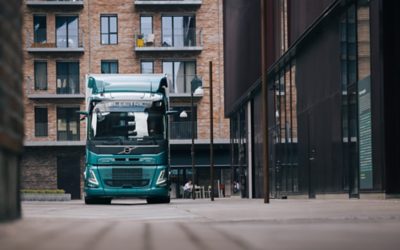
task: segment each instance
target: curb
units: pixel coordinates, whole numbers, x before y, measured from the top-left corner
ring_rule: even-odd
[[[21,194],[21,201],[70,201],[71,199],[71,194]]]

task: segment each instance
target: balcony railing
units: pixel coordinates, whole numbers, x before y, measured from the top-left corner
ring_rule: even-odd
[[[72,6],[79,7],[83,7],[84,5],[84,0],[25,0],[26,5],[31,7],[35,7],[35,6],[39,7],[43,7],[47,6],[51,7],[52,6],[69,6],[74,7]]]
[[[29,76],[25,82],[26,95],[30,99],[84,99],[84,94],[80,93],[80,86],[79,82],[77,83],[72,83],[68,84],[64,83],[60,80],[57,80],[56,88],[49,88],[48,84],[45,86],[35,86],[34,80]]]
[[[158,34],[149,34],[145,36],[139,34],[135,35],[135,51],[158,51],[156,52],[165,51],[182,51],[187,52],[192,51],[196,52],[202,51],[203,47],[203,38],[202,29],[189,29],[184,32],[186,34],[177,34],[169,36]]]
[[[186,121],[182,122],[171,122],[170,125],[170,138],[173,139],[191,139],[192,137],[191,121]],[[197,138],[197,123],[198,122],[194,121],[194,138]]]
[[[202,0],[134,0],[135,5],[139,6],[156,5],[176,5],[183,6],[181,5],[193,6],[197,6],[202,4]]]
[[[204,95],[197,89],[202,87],[202,82],[201,77],[200,77],[196,75],[185,75],[171,76],[170,74],[166,74],[169,79],[170,84],[169,89],[170,96],[175,97],[190,97],[191,93],[191,89],[192,81],[193,81],[193,87],[194,97],[201,97]],[[195,80],[195,76],[197,80]]]
[[[57,131],[57,141],[79,141],[80,139],[80,134],[75,131]],[[74,128],[79,131],[79,129],[78,127]]]
[[[55,38],[55,41],[48,41],[48,40],[37,42],[35,41],[33,33],[28,32],[26,36],[26,43],[27,51],[31,53],[47,53],[51,52],[56,53],[84,53],[84,32],[80,31],[78,36],[71,36],[67,37],[59,36]]]

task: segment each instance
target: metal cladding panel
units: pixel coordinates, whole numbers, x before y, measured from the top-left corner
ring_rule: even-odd
[[[191,156],[190,147],[186,150],[171,150],[171,167],[180,166],[191,167]],[[208,166],[209,168],[210,162],[210,153],[208,148],[200,149],[196,148],[195,153],[195,166],[197,167],[202,166],[200,167]],[[215,159],[214,160],[216,167],[221,166],[226,166],[230,165],[230,155],[229,148],[225,148],[223,149],[219,149],[215,150],[214,155]]]
[[[385,153],[384,157],[386,166],[386,193],[400,193],[400,171],[399,164],[400,146],[399,142],[400,134],[400,108],[399,97],[400,89],[399,84],[400,78],[399,74],[400,70],[400,64],[397,62],[400,57],[400,32],[398,28],[400,24],[400,18],[399,14],[400,8],[400,1],[381,1],[383,9],[382,18],[383,16],[383,24],[379,27],[383,27],[383,52],[383,61],[384,69],[383,79],[384,117],[385,145],[380,149]],[[381,36],[376,35],[374,39],[381,39]],[[379,124],[382,124],[382,121],[375,121]]]
[[[224,0],[224,60],[225,82],[224,86],[225,100],[225,115],[229,114],[235,110],[235,102],[243,96],[246,95],[249,88],[261,75],[261,56],[260,11],[260,0]]]
[[[321,14],[329,5],[333,3],[338,0],[290,0],[289,9],[289,20],[290,22],[289,26],[290,32],[289,36],[290,38],[289,44],[292,44]]]
[[[296,60],[296,68],[297,74],[296,81],[298,92],[298,113],[299,145],[299,165],[301,176],[300,190],[307,193],[309,184],[316,193],[333,192],[338,192],[343,191],[342,149],[341,146],[341,95],[340,72],[340,54],[339,19],[335,18],[320,29],[317,36],[309,37],[302,47],[298,48]],[[311,152],[314,148],[315,154],[311,156],[316,160],[310,160]]]

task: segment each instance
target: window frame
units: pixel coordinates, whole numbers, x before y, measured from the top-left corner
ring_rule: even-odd
[[[140,34],[143,34],[144,36],[142,29],[142,18],[151,18],[151,34],[154,34],[154,24],[153,19],[154,19],[152,15],[148,15],[142,14],[144,15],[140,15],[140,22],[139,26],[140,30]]]
[[[34,125],[35,133],[34,131],[35,137],[48,137],[48,107],[46,106],[35,106],[34,109]],[[45,121],[39,122],[38,121],[38,110],[45,110],[46,112],[46,117]],[[38,127],[43,124],[46,126],[43,125],[43,131],[41,131]],[[43,115],[42,119],[44,117]],[[44,133],[39,133],[42,132]]]
[[[68,64],[66,71],[68,72],[67,76],[67,82],[65,88],[71,90],[68,92],[72,92],[72,90],[70,80],[72,74],[70,73],[71,69],[71,64],[77,64],[78,68],[77,66],[78,71],[76,75],[77,77],[77,86],[75,86],[75,93],[59,93],[59,89],[61,90],[64,88],[60,87],[60,88],[57,86],[57,81],[56,83],[56,93],[59,94],[78,94],[81,92],[80,87],[81,87],[80,80],[80,61],[70,61],[66,60],[68,61],[56,61],[56,82],[59,78],[59,72],[58,68],[59,64]]]
[[[34,60],[34,90],[48,90],[48,66],[47,61],[43,60]],[[41,63],[45,64],[45,86],[44,88],[40,88],[37,82],[37,74],[36,76],[37,70],[37,64],[39,64]]]
[[[191,83],[186,83],[186,67],[186,63],[193,63],[194,65],[194,74],[197,75],[197,60],[195,59],[185,59],[181,60],[177,59],[164,59],[166,60],[162,60],[162,68],[163,74],[167,74],[164,71],[164,63],[172,63],[172,70],[175,74],[175,64],[176,62],[183,63],[185,64],[184,67],[185,74],[184,75],[184,82],[183,87],[184,85],[184,91],[181,93],[190,93],[191,90],[186,90],[186,85]],[[177,86],[175,80],[175,75],[173,75],[171,81],[172,86],[174,87],[174,91]],[[180,93],[182,92],[178,92],[178,94]]]
[[[143,67],[142,63],[151,63],[152,65],[152,72],[148,74],[154,74],[154,60],[144,59],[140,61],[140,73],[143,74],[144,74],[143,71]],[[149,73],[144,73],[147,74]]]
[[[33,38],[32,38],[34,43],[47,43],[47,15],[45,14],[34,14],[33,17]],[[45,37],[44,36],[44,41],[39,42],[35,41],[37,40],[35,28],[35,18],[37,17],[43,17],[45,20],[45,31],[46,31],[44,35]]]
[[[57,141],[80,141],[80,129],[79,114],[76,112],[80,110],[80,106],[57,106],[56,109],[56,135]],[[65,111],[66,128],[65,132],[67,133],[66,136],[66,140],[61,140],[60,138],[59,131],[60,133],[59,126],[60,109],[64,109]],[[73,137],[69,136],[68,132],[71,131],[71,123],[74,122],[74,116],[73,118],[74,113],[76,115],[75,120],[77,124],[76,138],[74,139]],[[73,112],[75,109],[75,113]]]
[[[119,64],[118,60],[101,60],[100,69],[100,73],[103,74],[118,74],[119,72]],[[111,72],[111,64],[113,63],[117,64],[116,65],[117,72]],[[109,72],[104,72],[104,73],[102,72],[103,66],[103,64],[108,64],[108,68]]]
[[[80,25],[79,15],[73,14],[69,15],[65,15],[64,14],[60,15],[56,15],[55,18],[55,24],[54,22],[55,28],[55,45],[58,49],[58,47],[63,48],[77,48],[81,47],[80,42]],[[66,42],[67,40],[66,45],[65,47],[59,46],[58,45],[58,38],[57,23],[57,19],[60,18],[76,18],[77,22],[77,45],[76,47],[70,46],[68,40],[70,36],[69,33],[69,23],[67,23],[66,38],[67,36]]]
[[[100,17],[100,44],[103,45],[116,45],[119,43],[118,34],[118,15],[116,14],[101,14]],[[111,32],[110,29],[110,18],[112,18],[112,17],[116,18],[116,30],[115,32]],[[102,19],[105,18],[107,19],[107,32],[105,33],[102,32]],[[115,43],[111,43],[111,35],[116,35],[116,41]],[[107,35],[107,42],[105,43],[103,43],[102,35]]]
[[[190,17],[194,18],[194,27],[193,27],[195,34],[194,32],[195,40],[195,44],[190,46],[196,46],[197,44],[197,33],[196,35],[197,27],[197,17],[195,13],[183,13],[181,14],[162,14],[161,17],[161,43],[163,46],[165,42],[164,37],[164,29],[165,25],[163,21],[163,17],[167,17],[171,18],[171,44],[168,46],[175,47],[179,47],[175,41],[177,37],[176,38],[175,31],[175,18],[179,18]],[[185,45],[185,41],[184,37],[182,37],[183,47],[188,47],[188,45]]]

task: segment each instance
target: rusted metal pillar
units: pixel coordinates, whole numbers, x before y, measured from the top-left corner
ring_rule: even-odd
[[[266,35],[267,27],[267,0],[261,0],[261,46],[261,63],[262,85],[262,117],[263,137],[263,167],[264,177],[263,181],[264,189],[264,203],[269,203],[269,178],[268,157],[269,153],[268,136],[268,94],[267,71],[267,33]]]
[[[209,81],[210,109],[210,177],[211,187],[211,191],[210,195],[211,201],[214,201],[214,163],[213,144],[213,95],[213,88],[212,69],[212,61],[210,61],[209,64]]]

